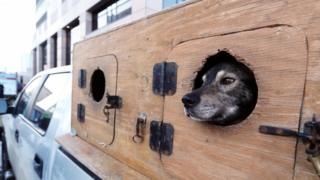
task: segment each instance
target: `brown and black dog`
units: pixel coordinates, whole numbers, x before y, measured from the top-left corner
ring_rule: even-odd
[[[184,105],[186,115],[192,119],[198,121],[203,121],[212,123],[218,125],[226,126],[238,123],[244,120],[254,109],[257,101],[258,89],[253,72],[245,65],[237,60],[226,51],[222,51],[206,61],[211,63],[210,67],[203,71],[198,72],[195,82],[197,82],[192,92],[183,96],[182,101]]]

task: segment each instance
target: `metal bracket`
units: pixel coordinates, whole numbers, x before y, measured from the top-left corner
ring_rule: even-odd
[[[174,95],[176,91],[177,75],[177,64],[174,62],[161,62],[163,63],[158,63],[154,65],[153,70],[153,90],[154,94],[162,96],[169,95]]]
[[[79,72],[78,82],[78,86],[81,88],[85,88],[86,86],[86,70],[84,69],[80,69]]]
[[[306,147],[305,153],[308,155],[308,161],[309,159],[312,163],[318,175],[320,176],[320,121],[317,121],[315,115],[314,115],[311,121],[308,121],[304,123],[304,127],[303,132],[300,132],[285,128],[276,127],[270,126],[266,126],[264,125],[259,127],[259,132],[265,134],[291,137],[300,138],[305,145]]]
[[[150,140],[149,145],[152,150],[155,151],[159,152],[161,154],[167,155],[171,155],[173,151],[173,143],[174,129],[172,125],[168,123],[162,123],[158,121],[152,121],[150,125]]]
[[[112,96],[107,93],[106,97],[107,99],[107,103],[105,107],[107,109],[120,109],[122,106],[122,98],[119,96]]]
[[[82,104],[78,104],[77,107],[77,118],[79,122],[84,123],[85,121],[85,106]]]

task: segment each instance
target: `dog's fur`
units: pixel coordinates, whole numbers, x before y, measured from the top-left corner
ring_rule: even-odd
[[[256,104],[258,93],[257,86],[253,72],[245,65],[239,62],[232,56],[226,52],[219,53],[220,58],[214,62],[214,65],[201,74],[198,73],[198,80],[203,81],[192,92],[185,95],[182,100],[184,104],[186,115],[192,119],[198,121],[204,121],[223,126],[229,125],[241,122],[243,120],[252,112]]]

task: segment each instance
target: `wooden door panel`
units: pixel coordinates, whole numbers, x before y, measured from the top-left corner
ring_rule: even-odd
[[[185,42],[176,46],[167,58],[178,63],[178,76],[177,93],[173,96],[167,96],[165,100],[164,121],[173,125],[175,130],[172,156],[162,156],[162,160],[167,171],[180,178],[205,179],[231,179],[236,177],[241,179],[256,178],[276,179],[281,178],[292,178],[293,172],[296,140],[292,138],[270,136],[258,133],[259,125],[271,125],[290,128],[297,130],[298,127],[306,73],[307,52],[304,34],[293,28],[284,27],[280,28],[268,28],[222,36],[204,38]],[[238,57],[254,71],[257,80],[258,88],[258,102],[254,111],[247,119],[239,124],[227,127],[220,127],[190,120],[184,115],[183,106],[181,100],[183,95],[191,91],[195,74],[199,69],[206,58],[217,53],[219,49],[228,49],[230,53]]]

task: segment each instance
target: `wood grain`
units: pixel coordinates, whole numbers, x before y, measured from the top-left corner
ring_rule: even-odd
[[[58,143],[68,150],[68,152],[74,156],[78,160],[83,164],[84,164],[98,176],[103,179],[135,179],[140,180],[145,179],[149,179],[138,172],[131,169],[131,168],[115,159],[107,155],[101,151],[95,148],[91,145],[82,140],[78,137],[74,137],[69,135],[64,135],[57,139]]]
[[[304,159],[304,146],[299,146],[295,155],[295,139],[267,136],[258,133],[258,125],[265,124],[298,129],[298,124],[311,119],[313,113],[319,114],[320,66],[320,35],[319,31],[320,21],[320,0],[293,0],[285,1],[271,0],[267,1],[261,0],[200,0],[188,3],[129,24],[76,44],[74,49],[73,70],[73,102],[72,125],[77,131],[79,137],[107,154],[146,176],[156,179],[259,179],[300,179],[307,174],[314,174],[313,167]],[[201,61],[221,48],[226,48],[236,55],[242,57],[255,73],[258,82],[259,94],[258,104],[252,115],[244,122],[239,125],[223,128],[208,126],[188,120],[183,114],[180,100],[183,94],[191,90],[194,74],[202,65]],[[87,88],[82,90],[77,87],[78,70],[85,67],[89,78],[97,65],[104,69],[107,79],[106,84],[109,91],[115,90],[115,77],[114,60],[115,56],[118,61],[118,75],[117,92],[123,99],[123,108],[112,114],[116,116],[116,138],[114,144],[107,146],[113,131],[113,122],[107,123],[101,109],[106,101],[105,97],[100,103],[93,102]],[[176,95],[163,98],[152,94],[152,69],[154,64],[163,61],[173,61],[178,63],[178,88]],[[148,128],[152,119],[172,123],[175,129],[173,156],[164,156],[160,159],[159,154],[150,150],[148,143],[150,133]],[[144,112],[148,115],[145,141],[140,144],[133,143],[131,138],[135,133],[136,118],[139,112]],[[76,103],[86,104],[86,122],[81,124],[76,120]]]
[[[258,134],[259,125],[271,125],[298,129],[300,111],[303,94],[304,82],[306,73],[307,53],[304,34],[294,28],[284,27],[268,28],[232,34],[223,36],[200,39],[183,43],[174,48],[170,54],[169,59],[176,61],[179,66],[178,79],[178,91],[173,97],[165,97],[164,121],[172,123],[175,128],[174,152],[172,156],[163,156],[162,159],[167,170],[181,178],[199,179],[208,178],[221,178],[232,179],[236,175],[238,179],[253,179],[258,177],[282,179],[292,177],[295,152],[295,139],[274,137]],[[192,121],[185,116],[181,100],[183,95],[191,91],[193,82],[190,77],[207,57],[216,54],[218,49],[230,49],[232,54],[241,58],[249,65],[256,75],[259,91],[258,103],[254,111],[246,121],[234,126],[223,128]],[[185,173],[185,167],[180,164],[187,164],[189,168],[194,167],[192,173]],[[183,86],[188,82],[188,86]],[[196,49],[193,47],[202,47]]]

